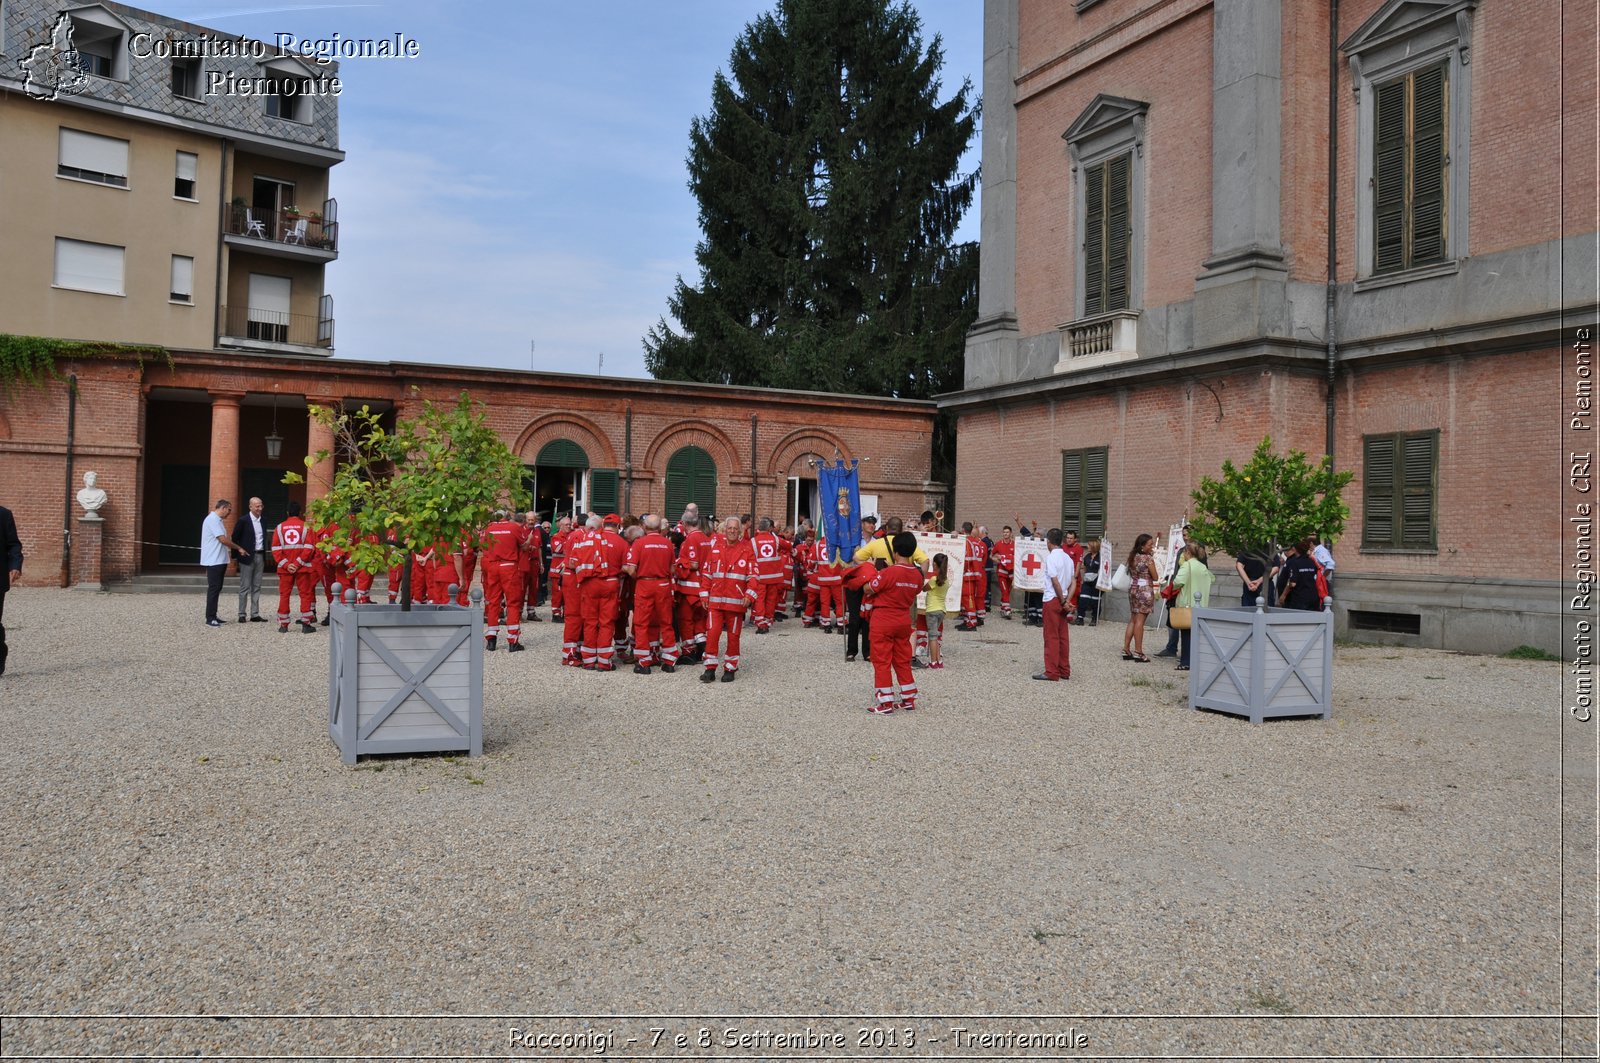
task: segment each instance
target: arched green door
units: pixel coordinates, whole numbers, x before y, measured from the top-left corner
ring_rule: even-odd
[[[579,503],[583,488],[584,473],[590,466],[588,456],[581,446],[569,439],[558,439],[545,444],[538,453],[532,468],[532,494],[535,510],[553,518],[572,513]]]
[[[677,520],[691,501],[697,504],[703,517],[716,513],[716,496],[717,472],[715,464],[708,452],[696,446],[686,446],[676,451],[668,461],[666,472],[664,516],[669,520]]]

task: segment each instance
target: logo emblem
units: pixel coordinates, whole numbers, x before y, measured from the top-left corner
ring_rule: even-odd
[[[25,73],[24,90],[31,98],[50,101],[82,92],[89,85],[89,78],[82,68],[82,60],[73,42],[73,25],[70,15],[64,12],[58,16],[52,29],[50,43],[33,46],[28,57],[22,60],[20,65]]]

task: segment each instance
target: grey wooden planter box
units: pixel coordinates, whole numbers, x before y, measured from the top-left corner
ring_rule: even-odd
[[[474,757],[482,753],[483,619],[482,609],[417,605],[407,612],[398,605],[335,605],[331,607],[330,637],[329,732],[347,765],[363,754],[465,751]]]
[[[1316,715],[1326,719],[1331,716],[1334,615],[1330,608],[1317,612],[1272,607],[1263,609],[1237,607],[1194,609],[1191,637],[1190,708],[1207,709],[1248,717],[1253,724],[1269,718]]]

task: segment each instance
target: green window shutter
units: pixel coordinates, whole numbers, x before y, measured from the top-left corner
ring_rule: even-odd
[[[589,508],[591,512],[603,515],[617,511],[619,504],[619,471],[615,469],[595,469],[590,472]]]
[[[1079,526],[1080,539],[1086,540],[1103,536],[1105,528],[1108,487],[1108,448],[1101,447],[1085,452],[1084,469],[1084,505],[1082,522]]]
[[[717,477],[716,465],[710,454],[700,447],[688,446],[677,450],[668,461],[666,473],[666,515],[673,520],[683,512],[689,502],[697,503],[702,513],[708,515],[715,513]]]
[[[1396,492],[1396,438],[1392,436],[1367,438],[1364,442],[1365,451],[1363,521],[1363,547],[1395,546],[1395,523],[1394,500]]]
[[[1411,251],[1407,264],[1412,266],[1443,260],[1446,256],[1445,234],[1446,148],[1446,111],[1447,65],[1443,63],[1413,74],[1412,131],[1412,166]]]
[[[1125,155],[1109,161],[1106,165],[1105,299],[1103,309],[1107,311],[1126,309],[1129,305],[1131,174],[1131,159]]]
[[[1432,547],[1436,545],[1436,523],[1435,519],[1437,431],[1403,437],[1400,442],[1401,460],[1401,532],[1397,545],[1408,547]]]
[[[1403,78],[1378,87],[1376,91],[1374,193],[1375,273],[1397,270],[1405,267],[1405,233],[1406,109],[1407,79]]]
[[[1083,510],[1084,477],[1084,451],[1068,451],[1063,453],[1062,492],[1062,508],[1061,529],[1078,528]]]
[[[585,469],[590,467],[589,459],[581,446],[568,439],[557,439],[548,443],[539,451],[534,464],[538,466]]]
[[[1105,309],[1106,293],[1105,256],[1105,237],[1106,205],[1105,188],[1107,165],[1103,163],[1086,169],[1086,203],[1084,225],[1084,315],[1090,316],[1100,313]]]

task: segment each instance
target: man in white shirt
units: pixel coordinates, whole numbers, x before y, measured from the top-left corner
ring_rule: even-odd
[[[247,598],[249,607],[248,619],[253,622],[265,622],[259,611],[260,590],[264,567],[266,545],[261,518],[264,503],[258,496],[249,499],[247,514],[235,523],[232,538],[245,552],[238,562],[238,621],[243,624],[247,619]]]
[[[1034,680],[1055,681],[1070,679],[1069,635],[1073,611],[1071,596],[1075,581],[1075,564],[1071,556],[1063,547],[1063,534],[1059,528],[1051,528],[1045,536],[1050,547],[1045,566],[1045,583],[1043,591],[1043,615],[1045,671],[1033,676]]]
[[[1330,598],[1333,593],[1335,562],[1330,552],[1318,534],[1312,534],[1311,539],[1313,544],[1311,555],[1323,568]]]
[[[225,521],[232,511],[231,501],[220,498],[203,522],[201,536],[201,563],[207,571],[206,625],[215,628],[226,623],[218,618],[217,610],[227,565],[231,554],[245,555],[245,551],[229,538]]]

